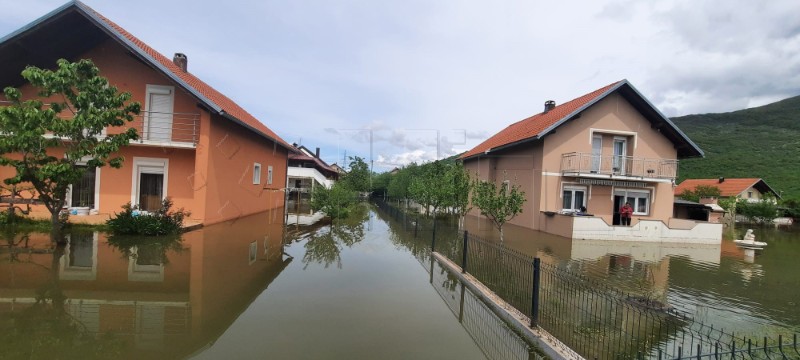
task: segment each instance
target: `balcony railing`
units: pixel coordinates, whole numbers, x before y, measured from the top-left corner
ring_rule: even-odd
[[[127,124],[127,127],[132,127],[136,129],[139,135],[139,142],[145,143],[146,142],[163,143],[167,144],[172,143],[178,143],[196,145],[198,141],[200,121],[200,113],[167,113],[149,112],[143,111],[131,122]]]
[[[674,159],[652,159],[637,157],[609,155],[598,155],[587,153],[583,153],[574,152],[562,154],[561,170],[562,174],[578,176],[583,175],[610,175],[642,178],[675,179],[677,175],[678,160]]]

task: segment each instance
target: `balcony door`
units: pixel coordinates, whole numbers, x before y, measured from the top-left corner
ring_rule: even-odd
[[[625,174],[625,170],[627,143],[627,139],[619,137],[615,137],[613,147],[613,172],[616,174]]]
[[[594,135],[592,138],[592,164],[591,173],[597,173],[601,170],[602,148],[602,135]]]
[[[173,117],[174,87],[170,86],[154,85],[147,85],[146,89],[147,91],[145,108],[146,108],[143,130],[142,139],[156,141],[171,141],[172,137]]]

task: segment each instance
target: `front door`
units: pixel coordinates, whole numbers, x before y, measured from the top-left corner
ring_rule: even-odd
[[[148,173],[142,172],[139,176],[139,197],[138,195],[140,209],[151,212],[159,210],[161,208],[164,191],[163,190],[164,174]]]
[[[622,195],[615,195],[614,198],[614,205],[613,212],[612,225],[619,225],[621,224],[620,217],[620,209],[623,205],[625,202],[625,197]]]

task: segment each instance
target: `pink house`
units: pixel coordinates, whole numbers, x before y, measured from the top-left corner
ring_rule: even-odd
[[[192,212],[192,220],[208,225],[283,206],[289,145],[269,128],[233,101],[191,73],[186,55],[177,52],[171,60],[110,20],[79,1],[72,1],[12,33],[0,39],[0,87],[21,87],[24,95],[32,92],[19,74],[28,64],[51,69],[61,57],[70,60],[91,59],[107,79],[121,91],[130,92],[134,100],[142,103],[143,113],[130,125],[138,130],[140,140],[121,150],[125,160],[122,169],[104,168],[90,169],[83,181],[72,186],[68,204],[73,207],[86,206],[95,214],[112,214],[128,201],[150,211],[159,206],[161,199],[170,196],[177,207],[184,207]],[[0,179],[7,178],[13,169],[0,168]]]
[[[545,103],[543,112],[511,124],[461,156],[466,169],[475,177],[499,183],[506,181],[521,186],[527,197],[522,214],[512,220],[511,224],[572,238],[719,243],[721,239],[721,226],[673,218],[673,187],[677,174],[679,158],[703,157],[704,152],[625,79],[606,86],[559,105],[552,100]],[[619,208],[626,202],[630,202],[634,209],[631,227],[620,226]],[[584,207],[590,216],[574,216]]]

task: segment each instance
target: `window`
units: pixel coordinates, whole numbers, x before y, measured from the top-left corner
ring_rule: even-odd
[[[140,135],[143,140],[167,141],[171,141],[172,137],[173,117],[174,91],[174,87],[170,86],[154,85],[146,85],[146,92],[145,117],[142,132]]]
[[[649,207],[651,195],[650,191],[646,190],[638,190],[619,190],[615,191],[615,195],[624,197],[625,201],[630,203],[634,211],[633,215],[649,215]]]
[[[270,185],[273,183],[273,168],[272,166],[268,166],[267,175],[267,184]]]
[[[87,207],[95,209],[96,208],[95,200],[96,180],[97,168],[88,169],[86,166],[78,165],[77,167],[86,169],[81,180],[71,185],[70,196],[69,198],[70,202],[69,207]]]
[[[161,207],[163,199],[167,196],[168,172],[168,159],[144,158],[140,158],[134,157],[133,167],[132,192],[132,196],[131,203],[139,206],[140,209],[146,211],[157,211]]]
[[[562,208],[564,210],[580,210],[581,207],[586,205],[586,187],[568,186],[564,186],[562,194],[562,201],[563,199]]]
[[[258,163],[254,163],[253,170],[253,184],[260,184],[261,182],[261,164]]]
[[[752,198],[753,197],[753,193],[752,191],[748,191],[748,198]]]

